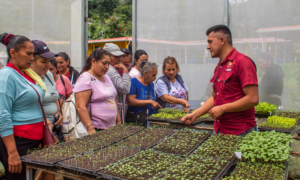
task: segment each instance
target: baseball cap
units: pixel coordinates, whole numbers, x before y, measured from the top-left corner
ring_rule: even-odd
[[[112,55],[117,56],[122,56],[124,54],[116,44],[112,43],[106,43],[103,49],[106,50],[112,54]]]
[[[122,48],[121,51],[125,54],[131,54],[130,50],[126,48]]]
[[[56,56],[56,53],[50,52],[50,50],[48,46],[42,41],[37,40],[33,40],[32,42],[34,45],[34,55],[38,55],[45,58],[52,58],[55,54]]]

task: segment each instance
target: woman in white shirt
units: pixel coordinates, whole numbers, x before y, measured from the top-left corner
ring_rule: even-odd
[[[132,78],[136,78],[141,77],[140,66],[139,66],[142,61],[148,61],[148,54],[143,50],[137,50],[134,55],[134,63],[130,69],[129,70],[129,74],[131,77]]]

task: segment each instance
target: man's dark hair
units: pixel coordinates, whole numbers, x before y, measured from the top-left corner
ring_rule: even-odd
[[[227,40],[228,44],[232,45],[232,37],[230,29],[225,25],[217,25],[210,27],[206,32],[207,37],[211,32],[219,32],[223,34],[224,34],[224,38]]]

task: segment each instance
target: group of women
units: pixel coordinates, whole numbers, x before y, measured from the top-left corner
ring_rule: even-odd
[[[63,119],[61,112],[61,106],[64,100],[72,94],[73,90],[71,81],[75,83],[79,73],[70,66],[70,59],[66,53],[60,53],[56,54],[50,51],[48,47],[44,42],[36,40],[32,41],[24,36],[4,33],[0,35],[0,42],[7,47],[8,59],[7,65],[0,70],[0,83],[2,84],[0,88],[0,152],[0,160],[3,164],[5,168],[5,179],[26,179],[26,170],[24,164],[21,164],[20,157],[26,155],[29,151],[39,147],[43,138],[44,115],[45,115],[47,123],[52,131],[55,132],[55,126],[62,125]],[[44,108],[44,114],[42,113],[41,106]],[[40,105],[39,97],[42,103]]]
[[[20,157],[26,155],[29,151],[39,147],[42,141],[44,121],[41,105],[44,109],[47,123],[54,132],[55,126],[61,126],[63,121],[61,109],[63,102],[75,93],[76,107],[79,117],[89,134],[106,129],[122,122],[122,118],[118,105],[117,96],[118,90],[110,77],[106,74],[112,66],[118,70],[123,69],[121,76],[128,73],[130,77],[130,90],[125,97],[128,108],[125,119],[126,123],[141,123],[146,126],[145,117],[149,116],[161,107],[168,107],[185,108],[189,107],[188,100],[188,89],[179,73],[179,66],[174,57],[167,57],[164,61],[162,70],[164,75],[158,79],[154,86],[158,70],[158,64],[148,61],[148,54],[142,50],[137,50],[134,55],[134,63],[129,66],[129,53],[122,49],[122,57],[123,65],[112,64],[112,60],[116,62],[120,58],[104,48],[96,48],[86,60],[81,74],[70,65],[70,57],[64,52],[56,54],[51,52],[45,43],[37,40],[33,41],[24,36],[4,33],[0,35],[0,42],[7,47],[8,59],[8,64],[0,70],[0,136],[0,160],[6,169],[6,179],[26,179],[25,165],[20,162]],[[38,103],[41,96],[42,104]]]

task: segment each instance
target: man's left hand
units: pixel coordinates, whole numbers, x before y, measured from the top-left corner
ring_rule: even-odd
[[[216,119],[223,115],[224,111],[223,107],[221,106],[216,106],[212,108],[209,112],[210,116],[215,119]]]

